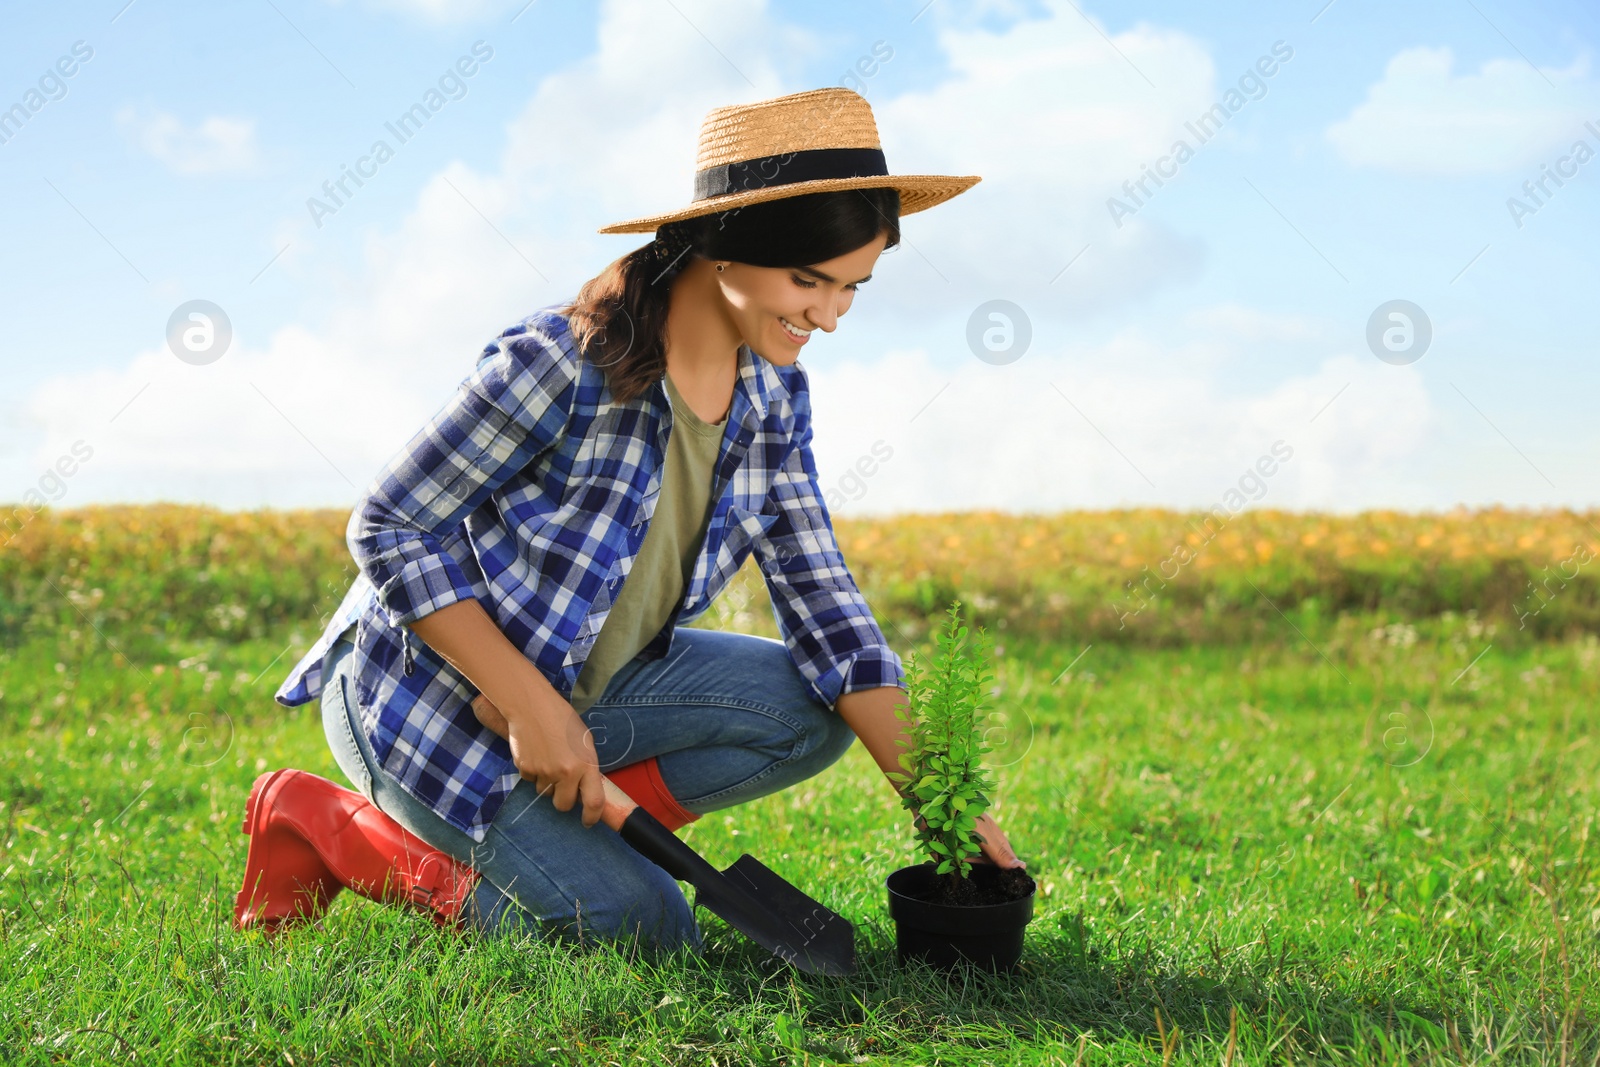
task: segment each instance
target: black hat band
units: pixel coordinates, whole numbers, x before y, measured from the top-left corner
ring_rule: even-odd
[[[874,148],[826,148],[784,153],[707,168],[696,173],[693,200],[698,201],[750,190],[810,181],[889,175],[883,150]]]

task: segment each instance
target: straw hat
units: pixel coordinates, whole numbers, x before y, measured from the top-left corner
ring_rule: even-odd
[[[859,93],[840,87],[811,90],[750,103],[716,108],[708,113],[700,129],[693,198],[689,206],[671,212],[633,219],[599,228],[598,233],[648,233],[665,224],[777,199],[818,192],[880,187],[899,190],[902,216],[928,209],[965,191],[980,181],[980,176],[890,175],[869,104]]]

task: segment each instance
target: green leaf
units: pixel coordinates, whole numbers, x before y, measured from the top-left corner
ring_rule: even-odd
[[[992,749],[989,736],[992,710],[988,705],[995,678],[993,667],[994,639],[984,628],[969,625],[963,618],[963,605],[959,597],[948,604],[940,624],[931,631],[935,651],[929,656],[909,652],[906,665],[907,680],[905,709],[915,760],[902,762],[917,783],[902,792],[902,804],[919,813],[918,838],[926,846],[936,837],[948,856],[982,851],[972,839],[978,819],[989,805],[994,780],[980,759]]]
[[[950,852],[949,848],[941,842],[937,841],[929,841],[928,848],[932,851],[941,855],[949,856]]]
[[[780,1044],[789,1050],[798,1052],[803,1051],[805,1044],[804,1029],[787,1015],[778,1013],[773,1019],[775,1036]]]
[[[1397,1019],[1409,1025],[1413,1030],[1420,1031],[1440,1047],[1444,1047],[1448,1039],[1446,1031],[1436,1023],[1414,1013],[1396,1008],[1395,1013]]]

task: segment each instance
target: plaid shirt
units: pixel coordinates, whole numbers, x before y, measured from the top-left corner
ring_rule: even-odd
[[[628,405],[613,403],[600,369],[577,355],[566,318],[552,304],[508,328],[489,344],[452,398],[377,476],[350,517],[346,540],[361,572],[322,634],[274,695],[285,706],[301,705],[321,694],[323,655],[351,623],[356,626],[353,672],[359,719],[384,770],[447,821],[479,841],[519,775],[506,740],[479,725],[470,705],[480,690],[404,625],[467,597],[476,597],[512,644],[567,698],[639,550],[658,499],[672,412],[661,382]],[[640,655],[649,660],[668,654],[675,628],[698,618],[754,550],[790,657],[818,699],[832,709],[840,693],[905,683],[901,661],[884,639],[838,548],[813,465],[808,378],[799,364],[778,368],[741,345],[733,401],[715,469],[708,532],[676,614]]]

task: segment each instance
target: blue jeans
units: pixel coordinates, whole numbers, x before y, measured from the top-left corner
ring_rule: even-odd
[[[353,644],[349,630],[326,654],[321,702],[324,727],[334,758],[356,789],[390,817],[430,845],[477,869],[482,876],[466,910],[469,924],[492,936],[516,929],[567,939],[637,937],[669,950],[685,944],[699,954],[703,938],[677,880],[628,845],[604,823],[584,827],[581,803],[561,812],[526,779],[519,781],[494,817],[481,845],[409,794],[378,763],[351,701]],[[841,757],[856,737],[841,717],[816,700],[780,642],[756,636],[678,627],[667,655],[649,662],[636,658],[614,674],[601,698],[582,717],[594,739],[602,772],[655,756],[664,781],[681,806],[698,816],[779,791],[818,773]]]

